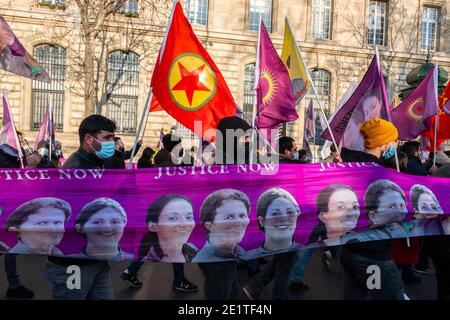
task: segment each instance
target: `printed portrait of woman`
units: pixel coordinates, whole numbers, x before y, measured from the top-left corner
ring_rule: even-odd
[[[348,242],[359,242],[406,237],[409,231],[402,224],[408,212],[406,202],[406,198],[402,189],[395,182],[385,179],[380,179],[369,185],[364,196],[364,204],[369,224],[369,228],[356,233],[347,234],[341,238],[341,243],[344,244]]]
[[[349,121],[346,129],[343,136],[343,146],[350,148],[354,150],[364,150],[364,140],[362,136],[359,132],[362,123],[375,117],[379,116],[381,111],[381,101],[376,90],[367,92],[362,102],[362,103],[357,106],[353,112]]]
[[[265,254],[288,249],[298,246],[293,240],[293,236],[296,229],[298,218],[300,214],[300,208],[295,198],[290,193],[283,189],[279,188],[271,188],[262,193],[258,200],[257,207],[257,217],[259,229],[264,232],[265,238],[261,247],[250,251],[245,255],[247,259]]]
[[[31,200],[22,204],[13,212],[8,217],[5,223],[5,228],[9,231],[17,233],[18,242],[10,251],[10,253],[21,254],[27,254],[62,255],[63,253],[56,246],[62,241],[65,230],[65,223],[70,217],[72,209],[68,202],[61,199],[50,197],[44,197]]]
[[[245,193],[232,189],[221,189],[210,194],[204,201],[200,209],[200,221],[205,230],[207,240],[204,246],[193,260],[193,262],[205,262],[218,261],[235,260],[244,254],[244,250],[238,245],[242,240],[249,222],[249,217],[250,201]]]
[[[360,215],[360,207],[357,196],[351,187],[343,184],[335,184],[326,187],[320,191],[317,197],[316,202],[318,219],[318,223],[314,229],[309,239],[309,243],[319,242],[323,246],[335,245],[340,243],[340,237],[352,231],[357,225],[358,219]]]
[[[110,198],[97,198],[84,206],[79,213],[75,222],[75,230],[86,238],[87,242],[82,253],[75,255],[78,256],[103,260],[122,260],[133,259],[133,254],[123,252],[120,248],[119,243],[123,235],[127,220],[127,216],[125,211],[121,204]]]
[[[424,185],[416,184],[411,187],[410,192],[410,198],[414,213],[415,220],[411,221],[412,225],[410,229],[410,236],[433,235],[441,234],[440,227],[440,221],[439,217],[444,213],[442,208],[434,193]]]
[[[147,208],[146,223],[148,231],[143,237],[139,249],[139,261],[146,261],[169,262],[191,262],[199,250],[195,245],[187,242],[195,226],[193,207],[190,199],[184,196],[175,194],[168,194],[157,199]]]

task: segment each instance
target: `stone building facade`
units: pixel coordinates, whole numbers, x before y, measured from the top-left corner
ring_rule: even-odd
[[[274,46],[281,52],[285,17],[288,17],[323,104],[328,113],[332,112],[352,80],[360,81],[378,46],[391,100],[406,85],[406,76],[412,69],[425,62],[428,55],[433,62],[450,72],[450,0],[225,0],[186,0],[181,1],[198,37],[205,46],[224,76],[236,101],[244,110],[247,117],[251,118],[250,112],[254,99],[252,90],[257,38],[257,28],[260,17],[267,23]],[[82,82],[72,67],[80,61],[83,45],[80,35],[79,12],[70,0],[0,0],[0,14],[6,19],[29,52],[33,53],[48,68],[54,81],[50,87],[0,71],[0,80],[8,92],[13,115],[17,126],[32,142],[37,133],[36,129],[45,108],[48,94],[52,94],[58,131],[57,139],[63,141],[64,153],[71,153],[78,145],[77,128],[85,114],[82,92]],[[149,13],[148,1],[129,0],[126,7],[108,21],[104,38],[96,49],[100,59],[98,87],[100,98],[109,85],[110,90],[103,100],[101,113],[116,119],[127,146],[131,144],[145,104],[154,63],[163,35],[171,7],[171,0],[153,0],[155,6]],[[162,111],[148,114],[144,144],[155,147],[159,139],[159,131],[162,127],[167,132],[177,122]],[[312,95],[308,95],[298,107],[300,119],[287,127],[287,133],[301,142],[302,137],[304,105]],[[125,74],[126,80],[114,89],[114,79],[120,78],[121,69]],[[189,133],[178,125],[177,131],[183,135]]]

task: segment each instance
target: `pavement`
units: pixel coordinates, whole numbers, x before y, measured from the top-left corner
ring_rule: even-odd
[[[177,292],[172,289],[172,268],[170,264],[164,263],[145,263],[139,272],[139,278],[145,285],[139,289],[132,288],[120,278],[120,274],[128,265],[127,261],[112,263],[112,279],[114,298],[120,300],[203,300],[203,276],[197,264],[185,264],[185,274],[188,279],[199,286],[198,292],[190,293]],[[329,269],[324,268],[320,260],[320,254],[318,250],[313,256],[310,263],[306,269],[304,282],[309,285],[310,289],[304,292],[290,292],[290,300],[342,300],[343,276],[337,258],[333,258]],[[35,292],[35,300],[51,300],[51,285],[47,280],[45,264],[47,258],[43,256],[23,255],[18,257],[18,269],[23,284]],[[406,285],[406,293],[411,300],[434,300],[436,295],[436,281],[434,275],[421,275],[422,283]],[[7,281],[2,260],[0,256],[0,300],[6,299]],[[264,289],[260,297],[261,300],[271,300],[272,283]],[[242,286],[247,283],[247,271],[244,266],[240,271]]]

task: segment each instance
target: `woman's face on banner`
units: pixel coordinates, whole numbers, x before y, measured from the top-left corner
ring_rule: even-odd
[[[50,250],[54,246],[60,243],[64,235],[65,230],[64,225],[66,219],[64,212],[60,209],[49,207],[39,209],[36,213],[28,215],[27,219],[18,229],[21,241],[26,245],[33,248],[41,248],[45,251]]]
[[[337,237],[341,236],[352,230],[356,227],[358,219],[360,215],[360,206],[356,195],[353,191],[344,189],[333,192],[331,195],[328,202],[328,211],[320,213],[319,217],[326,227],[328,236],[333,235]]]
[[[176,199],[169,202],[162,210],[158,219],[158,223],[153,227],[155,227],[154,231],[158,233],[159,240],[172,241],[174,245],[181,246],[186,243],[195,226],[193,210],[192,205],[184,199]]]
[[[386,224],[403,222],[404,218],[406,217],[407,211],[405,200],[399,192],[393,191],[390,190],[382,194],[379,199],[379,205],[377,211],[371,215],[371,219],[374,225],[384,225]]]
[[[264,218],[260,217],[260,223],[264,228],[264,230],[266,241],[271,241],[277,243],[282,243],[286,241],[292,240],[292,238],[296,228],[297,219],[300,213],[299,208],[290,201],[283,197],[279,197],[271,202],[266,211],[266,215]]]
[[[216,214],[214,220],[209,229],[209,238],[214,237],[216,243],[220,243],[225,247],[233,246],[242,241],[247,227],[249,223],[249,219],[247,209],[243,202],[238,200],[225,200],[220,207],[216,208]]]
[[[424,192],[419,196],[418,201],[418,209],[415,215],[416,219],[432,219],[436,217],[438,215],[443,214],[443,211],[439,203],[435,200],[433,196],[428,193]]]
[[[364,111],[364,120],[369,120],[380,115],[381,105],[379,98],[373,95],[369,95],[363,102],[362,107]]]
[[[109,207],[107,207],[98,211],[89,218],[82,228],[82,232],[86,235],[89,244],[100,247],[103,246],[117,246],[123,234],[126,223],[119,211]]]

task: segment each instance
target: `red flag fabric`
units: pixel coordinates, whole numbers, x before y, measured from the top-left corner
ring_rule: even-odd
[[[450,100],[450,83],[449,83],[438,99],[438,103],[440,111],[438,122],[436,148],[438,152],[442,143],[450,139],[450,115],[446,112],[446,108]],[[430,152],[434,152],[435,126],[435,122],[436,116],[433,116],[430,121],[430,125],[429,129],[422,132],[421,135],[429,139],[430,143],[428,149]]]
[[[223,118],[236,115],[236,105],[229,89],[220,71],[194,33],[190,24],[184,14],[180,3],[176,2],[174,11],[165,41],[162,46],[152,77],[152,89],[154,97],[152,104],[157,108],[156,102],[177,121],[200,136],[209,140],[213,139],[218,122]],[[201,127],[193,125],[196,120],[201,122]]]

